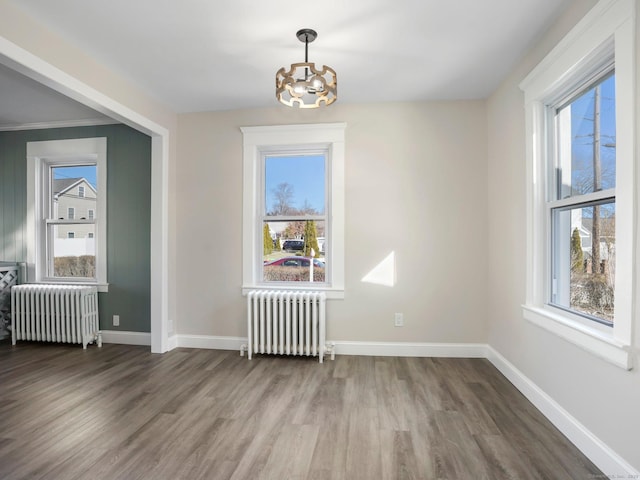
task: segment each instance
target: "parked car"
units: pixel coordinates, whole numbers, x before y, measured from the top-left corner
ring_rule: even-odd
[[[313,260],[314,268],[324,268],[325,264],[322,260],[315,258],[312,259],[307,257],[284,257],[264,264],[264,267],[273,266],[282,266],[305,267],[310,267],[310,261]]]
[[[304,248],[304,241],[302,240],[285,240],[283,244],[283,250],[288,251],[302,251]]]

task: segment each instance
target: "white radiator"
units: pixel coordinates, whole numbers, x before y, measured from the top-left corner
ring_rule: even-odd
[[[98,301],[97,288],[89,286],[61,285],[25,284],[12,287],[11,292],[12,316],[12,342],[14,346],[17,340],[70,343],[82,344],[85,349],[87,344],[95,341],[101,347],[101,334],[99,330],[98,313]]]
[[[322,292],[304,292],[255,290],[248,293],[247,297],[248,315],[248,341],[247,350],[249,360],[253,353],[310,356],[318,356],[321,364],[327,350],[333,355],[332,348],[326,345],[326,331],[325,308],[326,295]],[[242,355],[245,346],[241,350]]]

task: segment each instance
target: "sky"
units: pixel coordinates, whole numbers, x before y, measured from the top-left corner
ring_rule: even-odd
[[[84,178],[97,190],[96,175],[96,166],[94,165],[92,166],[84,166],[62,167],[54,167],[54,179],[71,178]]]
[[[275,201],[273,190],[281,183],[286,182],[293,186],[293,198],[290,205],[299,209],[304,205],[305,201],[320,213],[324,212],[325,204],[325,157],[321,155],[298,155],[296,156],[266,156],[265,165],[266,207],[267,211],[272,211]]]

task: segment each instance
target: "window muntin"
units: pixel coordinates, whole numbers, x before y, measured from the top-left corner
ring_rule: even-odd
[[[556,155],[549,158],[552,175],[552,197],[548,204],[550,212],[551,259],[549,304],[606,325],[612,325],[614,316],[615,260],[615,200],[616,166],[615,75],[611,66],[589,83],[578,87],[573,95],[560,106],[552,108],[555,133],[553,139]]]
[[[324,238],[327,233],[327,178],[329,163],[328,151],[324,151],[299,149],[285,152],[269,152],[262,155],[262,195],[261,216],[259,220],[261,226],[263,251],[260,266],[262,283],[326,283],[325,271],[328,267],[325,253],[318,243],[318,237]]]

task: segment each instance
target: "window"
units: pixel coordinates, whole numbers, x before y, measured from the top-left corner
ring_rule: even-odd
[[[85,196],[85,187],[83,186],[79,186],[78,189],[78,197],[80,198],[84,198]]]
[[[93,220],[95,217],[95,213],[94,209],[88,209],[88,214],[87,218],[91,220]]]
[[[106,139],[102,138],[32,142],[27,144],[28,177],[27,192],[29,215],[27,225],[30,241],[28,245],[28,277],[30,282],[90,283],[98,285],[100,291],[106,291]],[[81,182],[92,192],[92,196],[80,198],[78,186]],[[85,211],[94,211],[98,214],[83,216]],[[95,207],[87,210],[88,201]]]
[[[607,360],[626,369],[631,367],[629,351],[634,311],[634,289],[633,260],[635,240],[633,221],[635,214],[634,134],[635,126],[633,107],[635,103],[633,76],[635,70],[633,4],[630,0],[600,2],[522,82],[526,104],[528,197],[527,210],[527,297],[522,311],[526,319]]]
[[[553,175],[547,207],[549,211],[551,244],[550,304],[609,326],[613,324],[615,297],[615,197],[616,163],[615,94],[615,77],[612,67],[608,66],[594,80],[585,85],[580,85],[568,100],[550,108],[555,134],[550,140],[556,155],[549,155],[549,171]]]
[[[264,283],[279,282],[305,282],[326,283],[325,273],[331,266],[327,265],[325,253],[318,246],[318,237],[325,234],[327,223],[326,207],[328,152],[323,150],[314,151],[308,150],[303,153],[280,152],[270,152],[261,157],[261,170],[264,174],[261,183],[265,195],[260,195],[263,200],[260,210],[263,224],[264,246],[261,278]]]
[[[326,291],[329,298],[342,298],[344,291],[344,124],[310,124],[270,127],[242,127],[244,143],[243,278],[243,291],[263,287],[274,289],[309,289]]]

